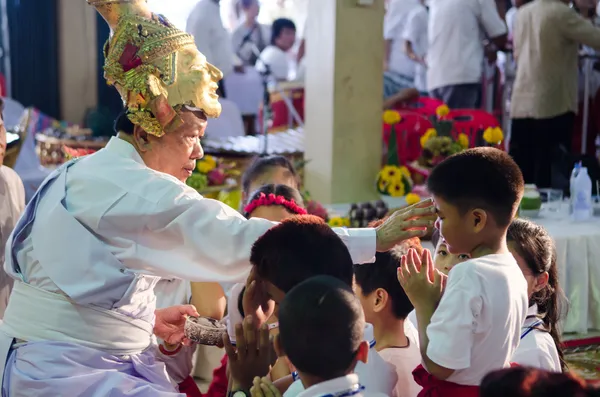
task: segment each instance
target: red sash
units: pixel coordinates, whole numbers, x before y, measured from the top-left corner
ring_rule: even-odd
[[[422,390],[418,395],[418,397],[479,397],[479,386],[461,385],[450,382],[437,379],[432,375],[420,364],[413,372],[413,377],[417,384],[424,388]]]
[[[179,384],[179,389],[180,393],[184,393],[188,397],[202,397],[202,394],[192,376],[188,376],[185,380],[180,383]]]

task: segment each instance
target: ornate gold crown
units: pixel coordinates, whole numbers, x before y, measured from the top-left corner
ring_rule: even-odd
[[[105,63],[104,74],[108,84],[116,87],[128,109],[128,117],[135,124],[140,126],[147,132],[158,137],[179,127],[183,122],[179,114],[183,106],[200,109],[209,117],[219,117],[221,108],[216,91],[223,74],[215,67],[207,62],[205,56],[198,51],[192,36],[178,29],[162,16],[153,14],[148,8],[145,0],[87,0],[103,17],[111,28],[111,35],[104,47]]]

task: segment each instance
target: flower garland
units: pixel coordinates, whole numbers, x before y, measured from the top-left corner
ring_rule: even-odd
[[[300,207],[293,199],[288,201],[285,197],[271,193],[267,195],[260,193],[259,197],[248,204],[244,208],[244,213],[249,214],[253,212],[256,208],[263,206],[269,206],[278,205],[284,207],[291,212],[298,215],[306,215],[307,213],[306,209]]]

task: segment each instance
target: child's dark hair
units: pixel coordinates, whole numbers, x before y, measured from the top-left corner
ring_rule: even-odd
[[[559,283],[556,259],[556,248],[553,240],[544,228],[532,222],[521,219],[515,219],[508,228],[507,239],[522,258],[535,276],[547,272],[549,276],[547,287],[533,294],[530,300],[529,305],[537,304],[540,315],[545,325],[544,329],[549,332],[555,342],[563,369],[566,369],[560,336],[558,328],[558,324],[562,316],[561,310],[561,304],[565,305],[567,300],[561,299],[564,295]]]
[[[285,18],[280,18],[273,21],[271,31],[271,45],[276,45],[276,41],[280,36],[284,29],[296,30],[296,26],[292,20]]]
[[[118,115],[114,123],[114,132],[117,133],[122,132],[131,136],[134,132],[135,127],[128,117],[128,111],[125,109]]]
[[[541,369],[524,367],[514,367],[491,372],[483,378],[480,389],[480,397],[567,397],[595,397],[600,396],[599,390],[589,385],[582,379],[571,373],[557,373],[546,371]]]
[[[350,371],[360,345],[363,341],[365,322],[361,305],[349,286],[340,280],[326,276],[319,276],[304,281],[291,290],[285,297],[279,307],[279,338],[282,348],[292,364],[301,372],[326,380],[344,376]]]
[[[405,319],[414,308],[402,287],[397,279],[397,270],[400,264],[397,258],[390,252],[377,252],[375,263],[366,265],[354,265],[355,282],[359,285],[364,295],[368,295],[380,288],[384,289],[390,296],[393,314],[398,319]]]
[[[312,277],[320,275],[328,275],[336,278],[351,286],[353,277],[352,258],[344,243],[330,227],[320,218],[309,215],[305,215],[287,219],[270,229],[256,241],[251,250],[250,262],[255,266],[259,276],[275,285],[279,289],[286,293],[300,283]]]
[[[259,199],[263,195],[267,196],[271,194],[279,197],[283,197],[287,201],[295,203],[299,208],[304,208],[304,203],[301,195],[299,191],[286,185],[281,185],[267,184],[269,185],[264,185],[254,192],[251,195],[247,201],[248,205]],[[244,210],[244,215],[247,219],[251,213],[246,212],[247,205]],[[300,214],[292,208],[286,207],[291,213]]]
[[[279,167],[287,169],[289,172],[291,177],[297,179],[297,173],[292,163],[286,157],[280,156],[267,156],[263,157],[258,157],[253,160],[242,176],[242,187],[243,191],[246,195],[250,194],[249,190],[252,183],[264,174],[270,171],[274,168]]]
[[[515,214],[524,190],[523,176],[519,167],[507,153],[491,147],[479,147],[477,148],[469,149],[449,157],[434,168],[427,181],[428,190],[434,195],[457,207],[460,212],[464,214],[471,209],[482,208],[488,212],[500,227],[508,227]]]

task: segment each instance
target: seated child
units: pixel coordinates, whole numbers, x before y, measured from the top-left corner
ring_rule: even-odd
[[[559,285],[556,261],[556,250],[553,240],[544,228],[529,221],[521,219],[515,219],[508,228],[508,247],[515,258],[524,275],[527,282],[529,301],[529,310],[520,337],[520,343],[512,359],[516,363],[525,366],[529,366],[556,372],[562,372],[565,368],[558,326],[560,318],[560,305],[559,298],[564,295]]]
[[[292,365],[298,370],[298,374],[306,389],[303,395],[310,396],[345,396],[380,395],[363,384],[361,377],[353,372],[359,362],[366,363],[369,352],[369,345],[363,338],[365,319],[361,306],[348,284],[338,279],[326,276],[319,276],[307,280],[299,284],[289,291],[281,302],[279,311],[280,333],[275,340],[275,349],[285,355]],[[255,381],[251,395],[262,395],[260,384],[266,381]]]
[[[433,169],[428,180],[428,189],[432,194],[438,214],[438,227],[450,253],[469,253],[472,259],[454,266],[447,277],[433,267],[431,255],[426,249],[421,259],[413,250],[403,258],[397,277],[416,309],[423,365],[414,370],[415,380],[424,388],[418,396],[478,396],[480,382],[488,372],[510,366],[510,361],[518,345],[528,306],[527,285],[517,263],[508,248],[506,240],[507,230],[514,217],[524,189],[523,177],[519,168],[508,154],[493,148],[481,147],[464,151],[448,158]]]
[[[306,215],[306,212],[301,194],[297,189],[284,185],[267,184],[262,186],[251,194],[244,208],[243,213],[246,218],[256,217],[278,222],[296,215]]]
[[[284,220],[283,222],[267,231],[254,245],[251,252],[250,261],[253,265],[254,285],[260,284],[260,288],[276,303],[275,314],[278,318],[278,305],[290,290],[302,282],[314,276],[327,275],[338,279],[351,288],[353,277],[353,263],[350,253],[339,236],[320,218],[308,215]],[[356,368],[356,372],[360,376],[362,384],[371,391],[391,395],[397,382],[397,376],[393,367],[384,361],[374,349],[370,349],[367,363],[359,363]],[[297,380],[286,392],[285,396],[294,396],[302,393],[304,388],[301,381]],[[246,313],[253,313],[257,308],[247,308]]]
[[[412,372],[421,362],[421,357],[418,344],[405,334],[405,319],[413,307],[410,301],[396,279],[396,275],[400,260],[392,252],[376,253],[376,262],[372,265],[354,265],[355,280],[354,289],[363,307],[366,321],[373,325],[376,344],[376,349],[384,360],[394,365],[399,379],[392,396],[397,397],[416,397],[421,388],[413,379]]]

